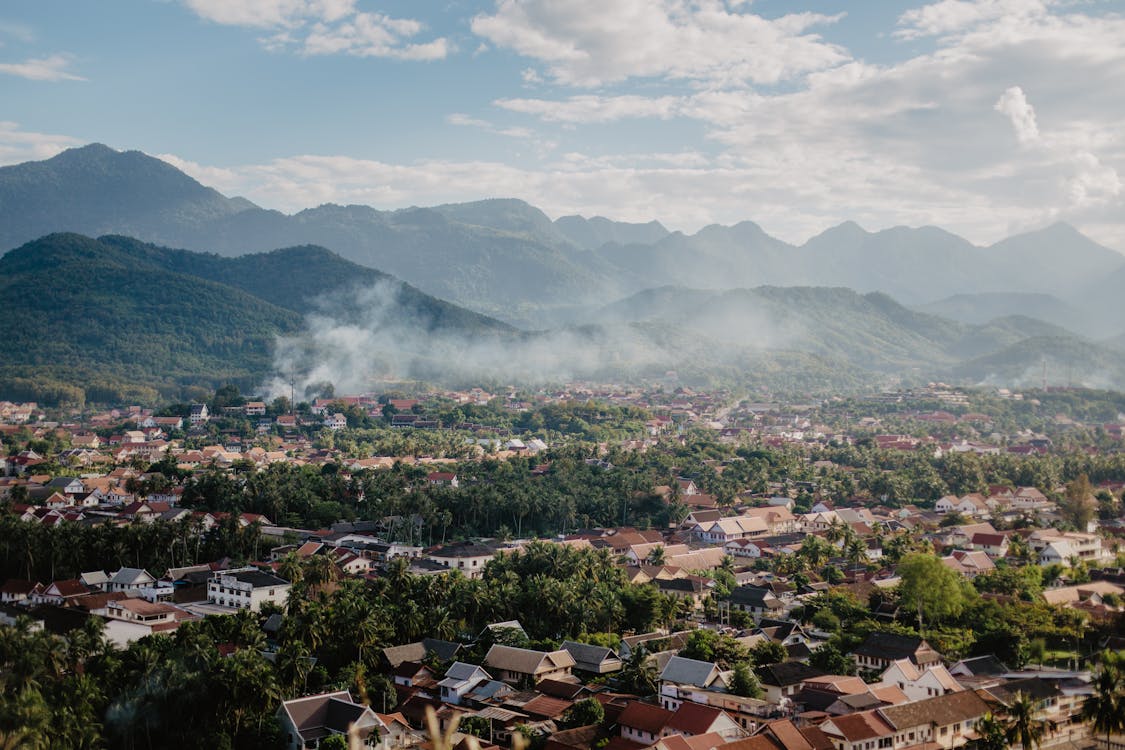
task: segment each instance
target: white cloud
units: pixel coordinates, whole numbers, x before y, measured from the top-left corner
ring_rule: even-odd
[[[462,113],[452,113],[446,117],[446,121],[452,125],[477,128],[491,133],[516,138],[532,138],[536,134],[531,129],[522,127],[500,127],[491,122],[479,118],[475,118]]]
[[[185,0],[186,5],[200,17],[219,24],[271,30],[272,34],[260,40],[270,50],[296,49],[306,55],[346,54],[362,57],[376,57],[406,60],[432,60],[445,58],[452,50],[451,42],[441,37],[421,42],[409,41],[424,31],[424,24],[414,19],[395,18],[379,13],[357,11],[355,0],[224,0]]]
[[[677,96],[649,97],[637,95],[604,96],[590,95],[580,95],[561,100],[527,99],[502,99],[495,102],[497,106],[510,111],[533,115],[545,121],[572,123],[587,123],[608,122],[631,118],[654,118],[667,119],[678,114],[683,100]]]
[[[993,108],[1009,117],[1019,142],[1024,145],[1038,141],[1040,136],[1034,110],[1027,100],[1022,88],[1015,86],[1007,89],[996,103]]]
[[[0,72],[31,80],[56,82],[66,80],[78,81],[87,80],[82,77],[72,73],[67,70],[71,62],[71,56],[63,54],[57,54],[42,58],[33,58],[20,63],[0,63]]]
[[[1003,20],[1009,23],[1017,19],[1044,16],[1048,11],[1048,3],[1041,0],[941,0],[935,3],[908,10],[901,15],[898,22],[899,27],[894,36],[906,39],[934,36],[963,32],[985,23]]]
[[[835,22],[839,17],[805,12],[770,20],[741,10],[738,3],[725,3],[720,0],[618,0],[608,3],[597,0],[498,0],[494,13],[477,15],[472,21],[472,31],[492,43],[543,63],[551,77],[565,85],[592,86],[634,78],[664,78],[693,81],[771,84],[842,63],[849,58],[845,50],[806,31],[811,27]]]
[[[82,144],[79,139],[63,135],[46,134],[21,130],[18,123],[9,121],[0,121],[0,165],[6,165],[50,158],[65,149]]]

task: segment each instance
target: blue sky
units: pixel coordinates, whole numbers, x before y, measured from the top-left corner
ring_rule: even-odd
[[[161,156],[221,191],[289,212],[328,201],[391,208],[493,197],[521,197],[555,216],[574,213],[640,221],[656,218],[680,230],[749,219],[787,240],[800,241],[844,219],[869,227],[938,224],[980,243],[1064,219],[1104,243],[1125,251],[1125,23],[1125,3],[1094,0],[940,0],[933,2],[807,0],[451,0],[434,2],[377,2],[373,0],[117,0],[111,3],[40,0],[0,5],[0,164],[40,158],[91,140]]]

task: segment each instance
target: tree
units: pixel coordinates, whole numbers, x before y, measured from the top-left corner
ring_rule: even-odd
[[[731,682],[728,689],[731,694],[743,697],[759,698],[764,694],[759,681],[747,662],[739,662],[734,668]]]
[[[1005,735],[1005,725],[990,712],[979,718],[974,727],[979,737],[976,742],[976,750],[1007,750],[1008,744]]]
[[[1053,722],[1037,718],[1035,702],[1024,693],[1018,693],[1012,704],[1008,706],[1005,739],[1009,746],[1019,745],[1025,750],[1032,750],[1041,746],[1042,740],[1046,734],[1054,729]]]
[[[344,735],[337,734],[333,734],[321,740],[318,747],[322,750],[348,750],[348,742]]]
[[[961,614],[966,603],[965,591],[960,576],[942,563],[936,556],[914,553],[903,558],[898,567],[901,583],[899,587],[901,605],[905,611],[916,612],[928,622],[932,624],[955,618]]]
[[[662,565],[665,563],[666,557],[665,549],[663,545],[658,545],[651,550],[647,556],[647,562],[651,565]]]
[[[1064,497],[1059,503],[1059,508],[1064,518],[1071,523],[1080,531],[1086,531],[1090,522],[1096,516],[1097,506],[1092,488],[1087,475],[1082,474],[1066,485]]]
[[[788,653],[782,644],[769,640],[763,640],[750,649],[750,655],[751,659],[756,666],[775,664],[785,661],[788,657]]]
[[[605,713],[602,704],[594,698],[587,698],[574,703],[565,713],[563,717],[563,728],[569,728],[594,725],[599,725],[605,720]]]
[[[1089,723],[1094,730],[1105,735],[1108,747],[1110,735],[1116,732],[1125,731],[1125,673],[1122,669],[1122,664],[1125,660],[1121,655],[1105,651],[1103,655],[1102,665],[1094,680],[1094,692],[1085,699],[1082,708],[1082,718]]]
[[[853,675],[856,670],[856,662],[842,652],[835,642],[831,640],[812,652],[809,659],[809,664],[830,674],[837,675]]]

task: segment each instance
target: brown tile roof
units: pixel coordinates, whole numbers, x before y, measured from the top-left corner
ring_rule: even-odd
[[[709,732],[717,720],[725,713],[717,708],[686,701],[673,713],[666,725],[673,728],[695,735],[703,734]]]
[[[634,701],[629,704],[620,715],[617,721],[619,725],[635,729],[655,735],[659,735],[674,714],[658,706],[638,701]]]
[[[887,721],[897,729],[901,729],[932,724],[942,726],[978,718],[989,710],[987,705],[982,698],[972,691],[962,691],[895,706],[885,707],[879,711]]]
[[[847,742],[853,742],[893,735],[895,730],[893,726],[873,711],[865,711],[836,717],[830,720]]]

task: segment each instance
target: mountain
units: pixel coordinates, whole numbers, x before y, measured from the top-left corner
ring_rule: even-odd
[[[915,307],[919,311],[944,317],[970,324],[983,324],[998,317],[1021,316],[1039,319],[1084,334],[1089,324],[1088,316],[1074,305],[1048,294],[1036,293],[995,292],[991,293],[960,294]]]
[[[95,235],[111,232],[144,236],[159,236],[171,242],[191,235],[198,227],[254,207],[248,200],[228,198],[199,183],[171,165],[137,151],[118,152],[99,143],[68,150],[50,159],[0,168],[0,250],[8,249],[50,233],[64,231]]]
[[[860,294],[845,288],[767,286],[727,291],[708,291],[669,286],[645,291],[610,304],[593,314],[590,319],[617,324],[646,322],[652,325],[673,325],[721,344],[759,351],[795,351],[874,373],[925,378],[950,376],[977,381],[1000,378],[999,373],[1019,381],[1029,362],[1045,359],[1060,363],[1076,355],[1071,371],[1074,382],[1118,382],[1118,388],[1125,384],[1125,369],[1103,370],[1118,357],[1110,347],[1094,344],[1052,324],[1024,316],[1004,316],[976,326],[909,309],[883,293]]]
[[[647,245],[654,244],[668,235],[668,230],[659,222],[654,220],[646,223],[634,223],[620,222],[597,216],[588,219],[577,215],[562,216],[554,222],[557,229],[571,242],[577,246],[589,250],[594,250],[609,243],[621,245],[638,244]]]
[[[1045,379],[1049,385],[1074,385],[1121,390],[1125,385],[1121,380],[1125,369],[1125,352],[1072,337],[1036,337],[1023,340],[1001,350],[959,364],[950,370],[954,377],[994,385],[1009,385],[1016,386],[1041,385]]]
[[[50,400],[119,402],[179,398],[230,380],[252,388],[273,371],[277,336],[301,334],[307,327],[305,313],[333,309],[324,301],[344,292],[342,286],[382,290],[379,324],[407,335],[424,336],[434,332],[464,336],[502,335],[511,332],[509,326],[432,298],[390,276],[351,264],[321,248],[295,248],[233,259],[159,247],[123,237],[91,238],[58,232],[26,244],[0,257],[0,294],[8,308],[0,323],[0,394]]]
[[[290,246],[315,245],[329,248],[346,260],[402,278],[424,292],[527,328],[549,327],[581,318],[580,312],[646,289],[671,285],[705,289],[740,289],[765,285],[845,287],[864,293],[879,291],[913,305],[940,304],[955,295],[1047,294],[1078,309],[1081,320],[1044,313],[1015,304],[996,311],[997,315],[1031,315],[1100,339],[1118,333],[1116,324],[1125,314],[1125,298],[1106,284],[1111,276],[1125,277],[1125,258],[1062,223],[981,247],[938,227],[896,227],[870,233],[852,221],[833,227],[797,246],[772,237],[753,222],[708,226],[692,234],[667,231],[660,223],[634,224],[570,216],[553,221],[539,209],[517,199],[496,199],[385,212],[366,206],[321,205],[289,215],[219,194],[156,158],[94,145],[68,151],[48,160],[0,168],[0,248],[12,247],[53,231],[127,235],[156,244],[236,256]],[[967,312],[980,324],[988,309]]]

